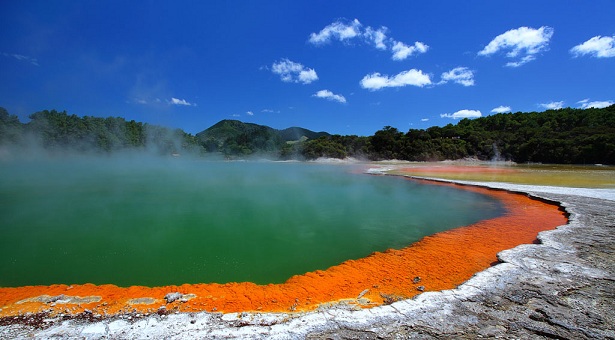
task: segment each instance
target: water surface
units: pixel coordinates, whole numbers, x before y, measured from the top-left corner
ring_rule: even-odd
[[[102,158],[66,158],[50,160],[4,161],[0,163],[0,287],[55,283],[76,284],[83,283],[156,286],[173,284],[250,281],[261,284],[282,282],[293,275],[330,267],[346,260],[364,257],[375,251],[405,247],[426,235],[502,215],[502,205],[490,197],[453,188],[423,184],[396,177],[358,174],[353,166],[258,162],[210,162],[199,160],[125,157],[120,159]]]

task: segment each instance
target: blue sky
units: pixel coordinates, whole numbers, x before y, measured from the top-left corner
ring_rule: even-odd
[[[610,0],[576,1],[172,1],[4,1],[0,2],[0,105],[26,123],[28,114],[45,109],[57,109],[81,116],[118,116],[180,129],[195,134],[223,119],[237,119],[282,129],[293,125],[338,134],[371,135],[388,124],[402,130],[454,123],[461,117],[485,116],[501,111],[538,111],[560,107],[601,107],[615,102],[615,2]]]

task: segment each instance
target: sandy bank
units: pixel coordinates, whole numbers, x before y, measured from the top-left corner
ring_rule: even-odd
[[[615,248],[612,236],[615,202],[608,200],[583,196],[584,192],[572,190],[565,193],[556,188],[533,188],[513,185],[504,189],[528,193],[540,197],[561,202],[570,214],[570,223],[556,230],[539,233],[542,244],[528,244],[498,253],[498,258],[502,263],[480,272],[456,289],[423,293],[414,298],[371,309],[353,310],[346,304],[304,313],[184,313],[136,318],[126,315],[100,321],[66,320],[58,316],[41,321],[46,327],[38,328],[22,324],[0,326],[0,337],[31,336],[44,337],[63,336],[96,338],[191,337],[223,338],[370,337],[409,337],[424,338],[445,336],[474,338],[478,336],[593,338],[613,337],[613,294],[615,290],[612,252]],[[489,186],[497,187],[502,184],[489,182]]]

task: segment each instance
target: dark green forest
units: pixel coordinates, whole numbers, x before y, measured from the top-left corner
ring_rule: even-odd
[[[232,120],[224,120],[195,135],[179,130],[127,120],[119,117],[102,118],[86,116],[81,117],[53,110],[37,112],[29,116],[30,122],[21,123],[17,117],[0,108],[0,144],[4,149],[39,147],[49,152],[109,153],[125,150],[145,150],[163,155],[188,154],[203,156],[221,156],[227,158],[241,158],[256,156],[274,159],[290,159],[309,160],[322,157],[341,158],[351,157],[368,160],[380,160],[393,159],[413,161],[434,161],[473,158],[481,160],[504,160],[522,163],[528,162],[570,164],[615,164],[615,105],[600,109],[579,109],[569,108],[540,112],[496,114],[476,119],[462,119],[458,123],[421,129],[410,129],[406,133],[388,125],[371,136],[344,136],[312,131],[297,127],[279,130],[265,126]]]
[[[164,127],[137,122],[133,120],[127,122],[124,118],[116,117],[103,118],[87,116],[81,117],[54,110],[44,110],[30,115],[28,123],[22,124],[15,115],[9,115],[5,108],[0,108],[0,144],[25,151],[36,149],[42,149],[51,153],[65,153],[69,152],[88,153],[109,153],[127,150],[146,150],[157,154],[194,153],[200,153],[202,148],[195,137],[179,129],[172,130]]]

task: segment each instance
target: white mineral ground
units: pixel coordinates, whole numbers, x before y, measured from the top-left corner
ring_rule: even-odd
[[[501,263],[482,271],[455,289],[421,294],[414,298],[371,309],[353,310],[348,306],[339,304],[304,313],[186,313],[140,317],[133,315],[125,315],[97,321],[88,321],[87,317],[71,319],[53,318],[36,323],[20,322],[0,325],[0,338],[8,338],[169,339],[201,338],[216,339],[238,338],[245,339],[344,339],[348,338],[373,339],[415,338],[420,339],[497,337],[501,338],[596,339],[615,338],[615,193],[615,189],[585,189],[493,183],[454,181],[465,185],[477,185],[526,193],[532,196],[560,203],[570,215],[569,224],[539,234],[540,244],[526,244],[497,254]]]

